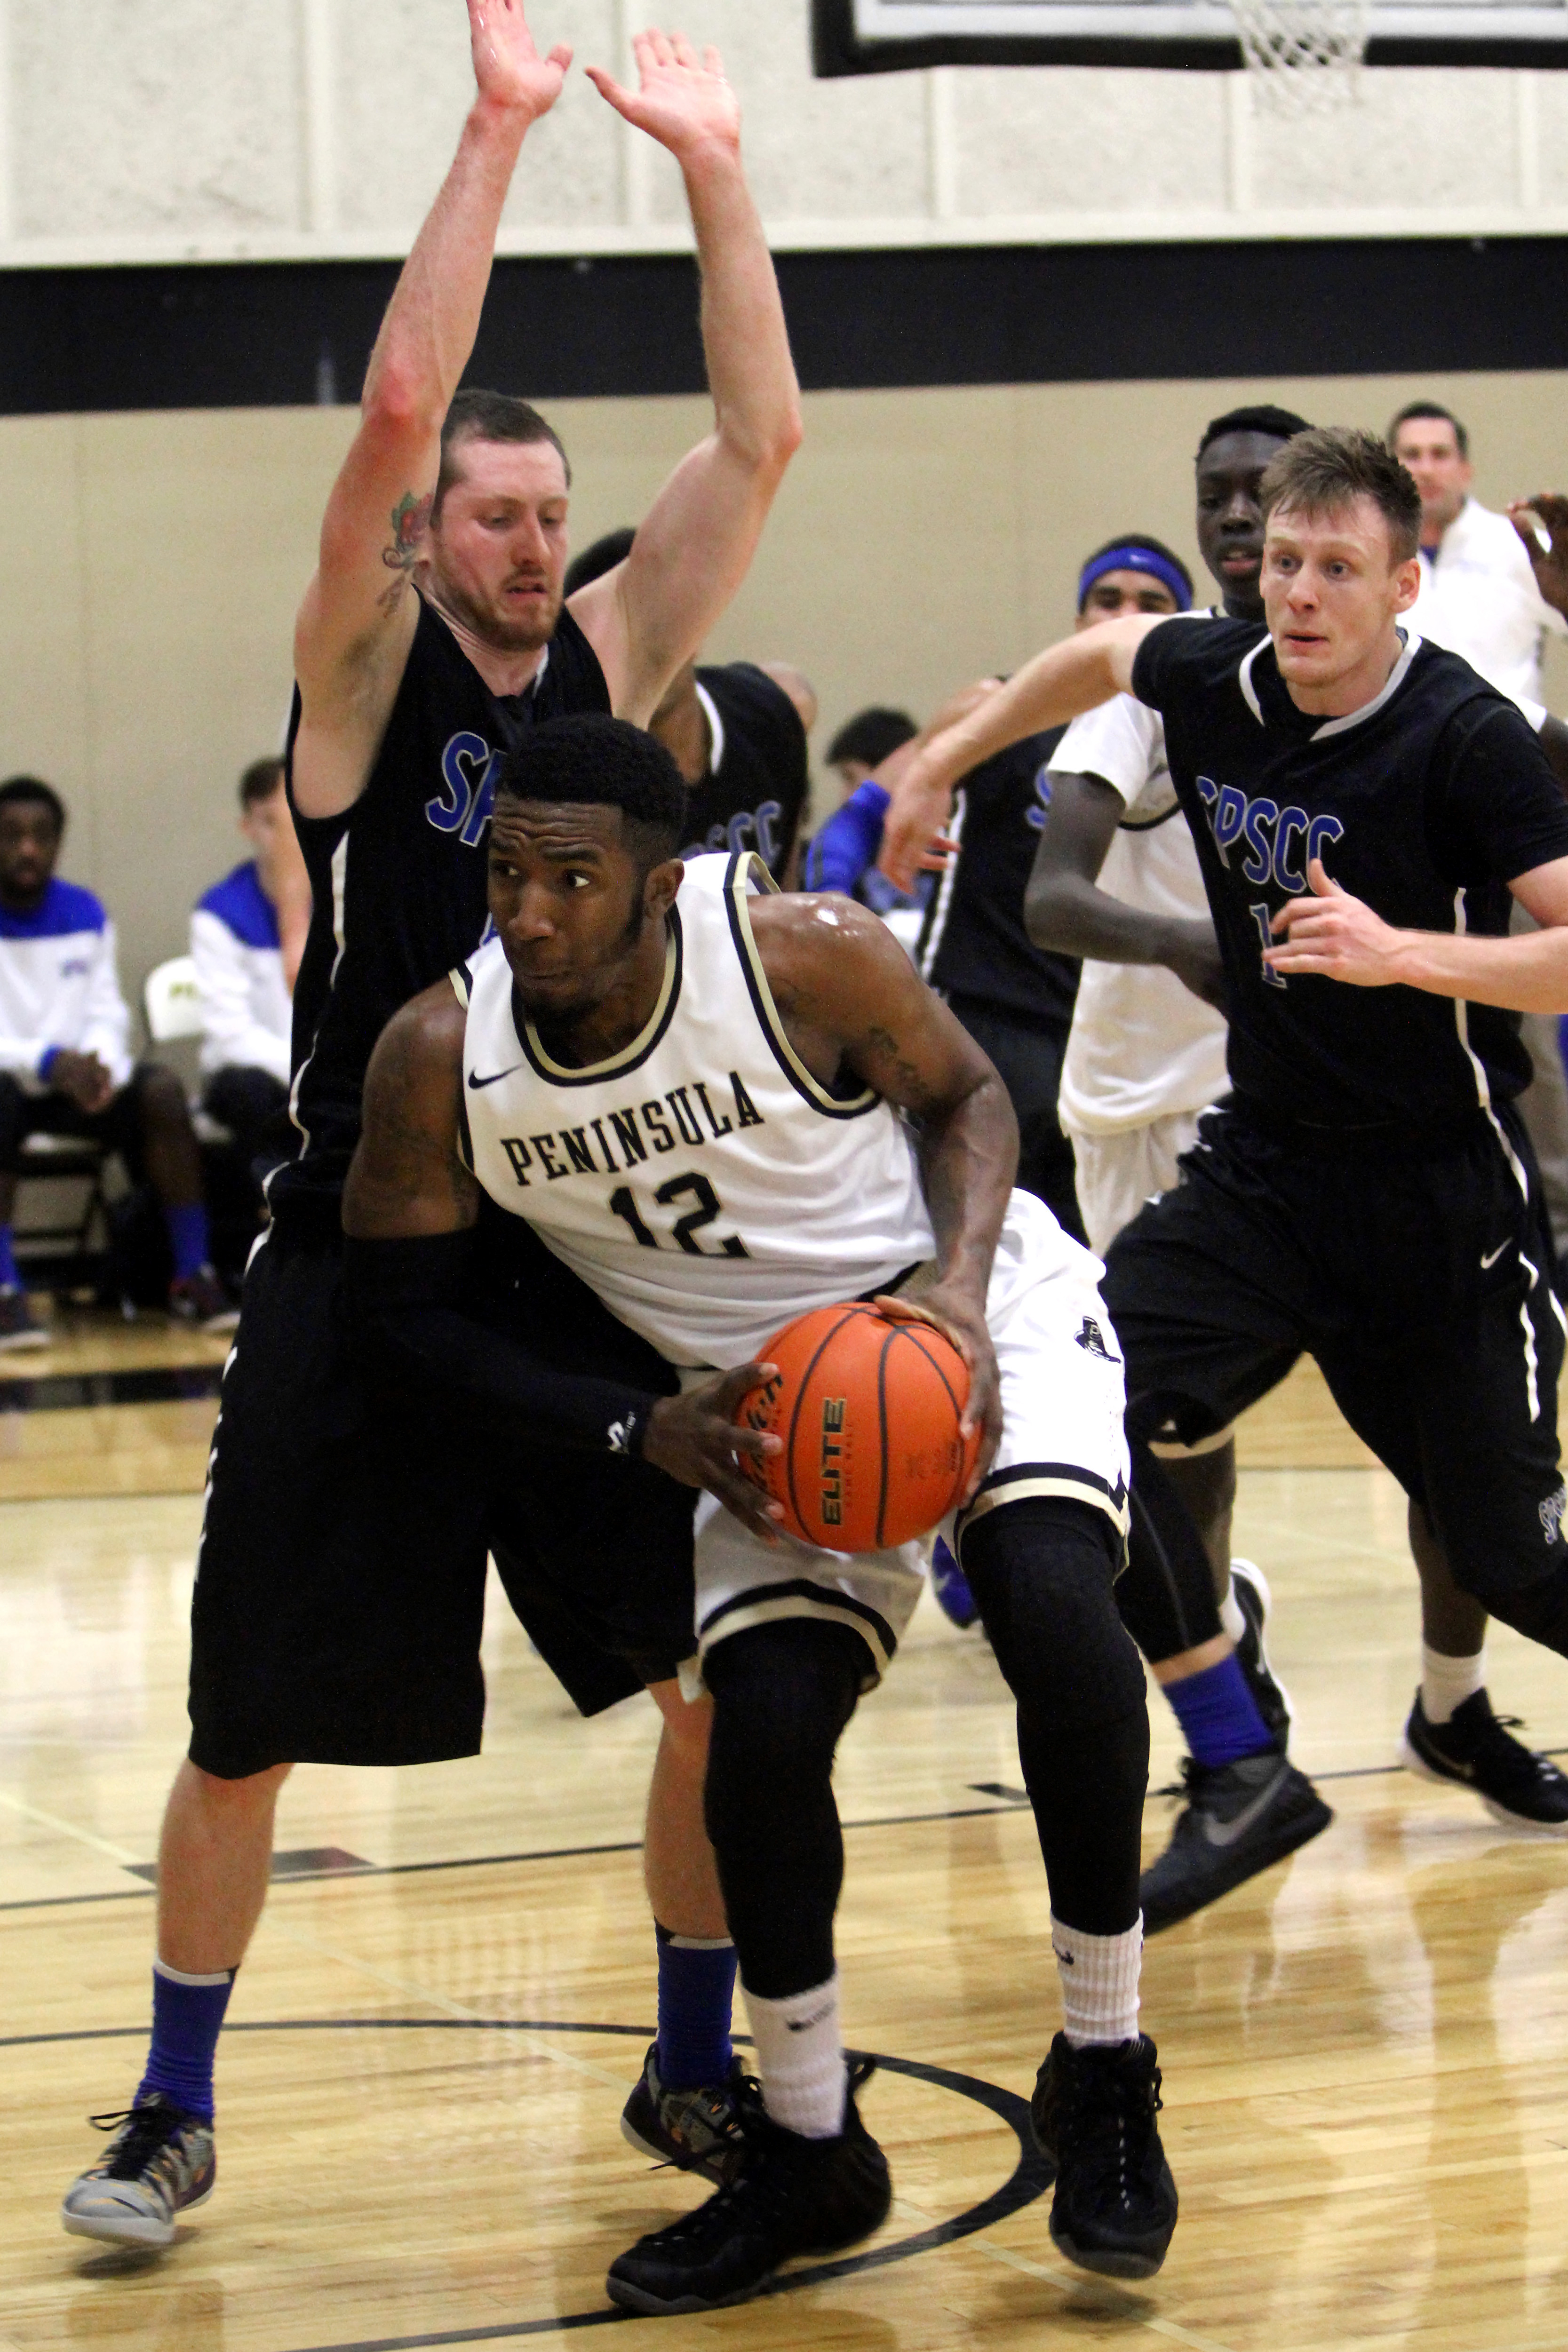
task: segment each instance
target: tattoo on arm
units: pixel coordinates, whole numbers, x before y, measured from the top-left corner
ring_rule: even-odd
[[[391,514],[392,541],[382,551],[382,562],[396,575],[377,600],[379,609],[390,614],[401,599],[419,557],[433,509],[434,493],[418,499],[410,491],[404,496]]]
[[[917,1118],[922,1116],[930,1102],[930,1090],[918,1066],[901,1054],[899,1040],[885,1026],[874,1025],[867,1034],[867,1045],[870,1054],[889,1064],[899,1089],[899,1101]]]

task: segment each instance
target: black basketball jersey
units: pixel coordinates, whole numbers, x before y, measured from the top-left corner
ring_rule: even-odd
[[[1229,1072],[1238,1095],[1290,1121],[1341,1129],[1447,1120],[1520,1093],[1531,1076],[1516,1014],[1400,985],[1360,988],[1320,975],[1268,975],[1260,956],[1273,912],[1307,891],[1308,860],[1321,856],[1330,876],[1392,925],[1434,932],[1506,936],[1512,904],[1507,880],[1568,853],[1568,811],[1536,738],[1514,705],[1484,683],[1465,661],[1407,633],[1402,655],[1381,694],[1357,712],[1330,719],[1298,710],[1279,674],[1271,642],[1257,623],[1181,619],[1155,629],[1139,647],[1132,684],[1138,698],[1163,714],[1171,772],[1195,840],[1223,959],[1229,1001]]]
[[[364,791],[348,811],[329,819],[303,817],[293,803],[292,758],[300,707],[296,691],[289,740],[289,791],[313,893],[312,919],[294,996],[292,1113],[301,1134],[299,1156],[274,1177],[269,1198],[279,1207],[301,1192],[331,1191],[342,1185],[359,1135],[363,1082],[372,1050],[391,1014],[475,950],[487,924],[485,845],[499,761],[531,724],[569,711],[610,711],[609,691],[594,649],[568,611],[563,611],[542,667],[522,696],[500,698],[490,691],[436,610],[423,600],[409,657],[381,747]]]
[[[698,668],[696,680],[713,706],[708,720],[715,740],[709,774],[689,790],[686,856],[710,851],[757,852],[775,879],[782,881],[796,839],[808,792],[806,732],[790,696],[764,671],[749,662]]]
[[[958,855],[944,867],[927,908],[916,951],[921,975],[946,996],[975,1003],[1021,1024],[1067,1039],[1081,971],[1079,960],[1037,949],[1024,926],[1024,898],[1050,797],[1048,762],[1065,730],[1060,728],[1026,738],[968,773],[956,789],[949,835],[959,842]]]

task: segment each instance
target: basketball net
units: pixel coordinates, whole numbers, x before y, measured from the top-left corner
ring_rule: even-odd
[[[1369,0],[1231,0],[1249,80],[1262,105],[1276,114],[1293,118],[1333,110],[1356,100],[1368,30]]]

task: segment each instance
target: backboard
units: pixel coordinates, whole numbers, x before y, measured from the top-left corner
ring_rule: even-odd
[[[942,64],[1131,65],[1213,69],[1239,68],[1243,61],[1234,16],[1225,0],[813,0],[814,68],[819,78],[912,68]],[[1373,66],[1568,67],[1568,0],[1372,0],[1366,62]]]

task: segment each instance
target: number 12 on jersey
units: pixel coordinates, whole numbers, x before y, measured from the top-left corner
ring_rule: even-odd
[[[1270,909],[1266,902],[1258,902],[1249,906],[1248,910],[1259,932],[1261,948],[1266,950],[1276,943],[1270,927]],[[1264,980],[1269,984],[1283,989],[1289,985],[1285,976],[1275,971],[1265,960],[1262,968]]]
[[[689,1255],[746,1258],[749,1254],[739,1235],[714,1236],[718,1248],[706,1248],[695,1236],[722,1215],[722,1206],[708,1177],[692,1171],[667,1181],[654,1191],[652,1200],[661,1207],[668,1208],[688,1198],[697,1205],[673,1221],[669,1237],[674,1245]],[[625,1223],[640,1246],[655,1250],[664,1245],[640,1215],[631,1186],[623,1185],[611,1194],[608,1203],[611,1213]]]

